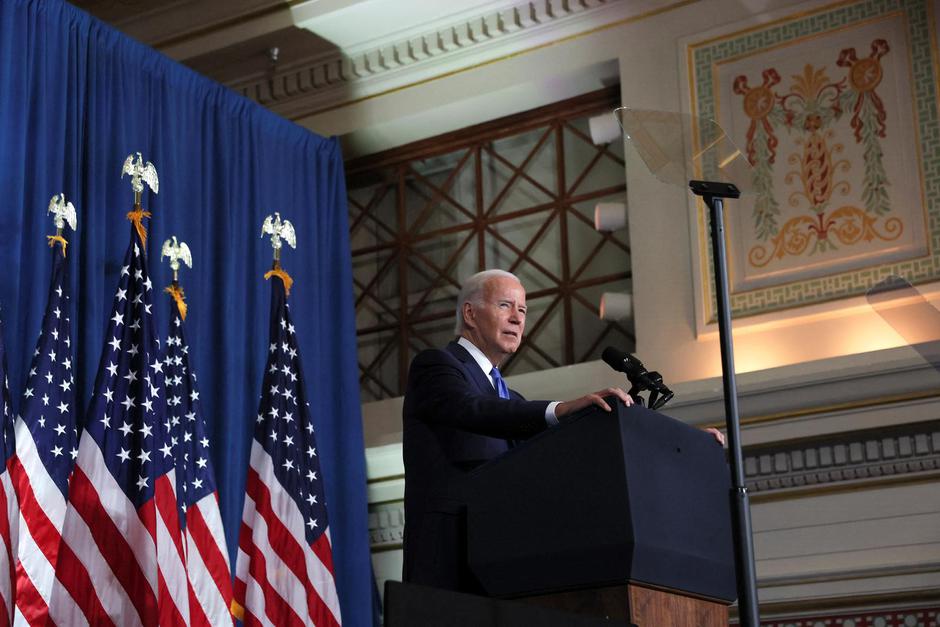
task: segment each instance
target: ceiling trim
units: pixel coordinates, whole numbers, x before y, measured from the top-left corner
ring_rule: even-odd
[[[503,60],[578,37],[656,15],[698,1],[684,0],[659,6],[625,0],[580,0],[576,2],[556,0],[533,0],[512,7],[496,10],[434,30],[421,36],[387,43],[352,56],[346,56],[340,51],[279,69],[272,74],[260,73],[227,83],[229,87],[291,119],[298,119],[386,94]]]

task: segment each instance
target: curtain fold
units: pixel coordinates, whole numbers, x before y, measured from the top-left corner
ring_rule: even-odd
[[[296,226],[298,250],[284,249],[282,264],[296,281],[288,301],[295,321],[325,476],[337,579],[345,625],[371,625],[371,589],[366,512],[364,452],[360,411],[351,266],[343,164],[338,142],[312,134],[128,38],[68,4],[55,0],[2,0],[0,10],[0,315],[4,318],[12,397],[19,398],[40,324],[51,260],[44,236],[55,233],[46,209],[52,195],[63,191],[78,210],[79,230],[67,233],[72,295],[72,327],[76,358],[75,385],[83,406],[87,406],[129,229],[125,214],[132,208],[133,194],[120,169],[127,154],[138,151],[156,166],[160,179],[160,194],[144,193],[144,208],[151,211],[148,246],[155,290],[171,283],[172,272],[159,258],[160,245],[172,234],[187,242],[193,253],[194,269],[182,269],[180,280],[186,294],[192,363],[197,373],[213,451],[227,540],[234,565],[249,450],[265,360],[269,289],[263,275],[271,266],[271,246],[260,234],[263,217],[277,211]],[[157,326],[163,333],[169,313],[170,297],[157,298]]]

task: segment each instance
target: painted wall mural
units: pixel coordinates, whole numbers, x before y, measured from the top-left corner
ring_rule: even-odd
[[[741,95],[744,112],[751,120],[746,145],[748,158],[754,169],[753,180],[757,194],[752,212],[756,238],[764,243],[753,246],[748,253],[748,263],[755,267],[765,267],[775,258],[839,250],[837,243],[848,246],[864,241],[894,241],[903,233],[903,222],[894,216],[880,222],[891,210],[881,139],[886,137],[886,113],[884,105],[876,90],[884,74],[879,59],[890,49],[884,38],[872,42],[871,57],[859,60],[853,47],[842,50],[835,65],[848,68],[848,76],[837,81],[829,78],[826,68],[805,64],[802,74],[793,75],[788,92],[778,93],[775,88],[782,80],[774,67],[763,71],[763,85],[749,88],[746,74],[739,75],[734,82],[734,93]],[[863,147],[862,208],[852,203],[838,205],[835,196],[852,197],[853,188],[847,175],[856,164],[841,156],[846,147],[837,141],[834,126],[847,116],[847,108],[851,113],[851,126],[856,143]],[[796,186],[795,190],[783,190],[788,206],[806,210],[778,226],[780,211],[772,174],[781,130],[795,136],[794,143],[802,149],[786,155],[785,186]]]
[[[750,315],[861,294],[885,274],[898,273],[915,283],[940,279],[940,184],[935,180],[940,170],[940,133],[938,129],[937,58],[932,1],[874,1],[835,4],[689,45],[691,113],[716,120],[745,153],[753,168],[749,183],[753,190],[728,208],[728,228],[732,299],[735,315]],[[699,247],[703,285],[710,286],[706,224],[699,222]],[[707,320],[713,319],[714,313],[712,290],[706,297]]]

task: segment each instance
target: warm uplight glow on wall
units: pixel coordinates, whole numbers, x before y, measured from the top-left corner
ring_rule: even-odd
[[[734,356],[737,373],[752,372],[818,360],[870,353],[928,342],[940,342],[940,285],[929,285],[890,291],[876,296],[863,296],[843,301],[811,306],[803,309],[804,315],[777,313],[734,320]],[[698,336],[694,348],[690,347],[660,368],[668,369],[674,381],[686,381],[721,376],[717,325],[711,324]]]
[[[737,326],[734,332],[734,353],[736,373],[747,373],[807,362],[850,355],[870,353],[910,345],[909,338],[919,341],[940,340],[940,325],[928,319],[929,329],[910,324],[903,330],[907,338],[896,329],[898,310],[894,310],[893,325],[867,304],[839,315],[832,311],[802,318],[796,324],[768,324],[756,327]],[[709,332],[698,337],[698,350],[687,352],[678,369],[675,365],[667,365],[674,381],[683,381],[719,377],[721,373],[717,328],[712,327]],[[919,322],[923,326],[925,312],[921,311],[919,316],[908,318],[912,322]]]
[[[866,353],[908,345],[903,337],[873,311],[869,313],[850,318],[822,319],[819,323],[781,328],[765,333],[735,333],[735,359],[737,372],[752,372],[797,363],[847,355]],[[940,338],[940,327],[936,334]]]
[[[899,347],[906,344],[892,329],[887,328],[878,333],[848,334],[825,343],[812,343],[812,347],[806,344],[797,344],[776,338],[771,342],[740,342],[740,350],[736,350],[736,364],[738,372],[750,372],[824,358],[863,353]]]

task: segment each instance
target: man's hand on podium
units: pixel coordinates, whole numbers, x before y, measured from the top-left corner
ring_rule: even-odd
[[[604,398],[606,396],[616,396],[627,406],[633,405],[634,401],[627,393],[620,388],[616,387],[610,387],[573,400],[561,402],[555,408],[555,416],[560,420],[568,415],[590,406],[595,405],[607,412],[611,412],[611,408]]]
[[[616,396],[627,406],[634,405],[634,400],[619,387],[610,387],[572,400],[559,403],[555,408],[555,416],[561,421],[567,416],[590,406],[595,405],[607,412],[612,410],[609,404],[605,401],[603,397]],[[705,428],[704,431],[710,434],[720,446],[724,447],[726,443],[725,435],[719,430],[715,428]]]
[[[723,447],[726,445],[726,440],[725,436],[722,432],[715,428],[707,428],[703,430],[705,431],[713,436],[718,443]]]

